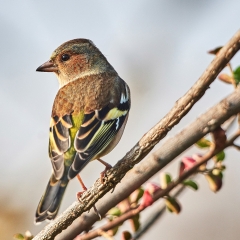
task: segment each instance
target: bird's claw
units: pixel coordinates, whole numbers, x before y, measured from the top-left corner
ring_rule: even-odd
[[[104,183],[104,179],[106,176],[106,172],[113,167],[109,164],[107,165],[106,166],[104,171],[100,173],[100,180],[103,185]]]
[[[82,203],[81,199],[80,199],[82,194],[87,190],[83,190],[85,191],[77,192],[76,196],[79,202]]]

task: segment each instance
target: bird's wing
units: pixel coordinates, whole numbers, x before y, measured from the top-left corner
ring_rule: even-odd
[[[63,175],[65,166],[64,161],[64,153],[68,151],[70,151],[69,150],[71,146],[71,134],[70,129],[73,128],[73,124],[71,115],[63,115],[65,116],[61,117],[56,116],[51,118],[50,126],[49,139],[49,156],[51,160],[55,177],[58,181]]]
[[[68,175],[68,179],[75,177],[83,168],[88,162],[101,155],[101,154],[114,139],[119,132],[121,133],[120,129],[126,121],[130,107],[130,92],[128,86],[122,81],[123,85],[118,98],[113,101],[109,100],[109,103],[102,108],[97,110],[87,112],[83,110],[79,112],[71,112],[59,118],[56,114],[51,119],[49,141],[49,156],[51,160],[55,178],[58,180],[65,176],[64,171],[69,168]]]
[[[101,154],[113,140],[118,133],[127,118],[129,112],[130,106],[130,101],[129,90],[126,84],[125,91],[121,93],[121,96],[117,105],[114,106],[110,103],[106,106],[99,110],[96,110],[89,113],[85,113],[84,116],[83,121],[75,137],[74,146],[77,152],[77,153],[68,173],[68,178],[70,179],[76,176],[86,164],[90,161],[94,159]]]

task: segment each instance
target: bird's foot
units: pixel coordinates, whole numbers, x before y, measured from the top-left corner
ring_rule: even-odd
[[[105,180],[103,180],[105,176],[106,178],[106,174],[107,170],[111,169],[113,167],[111,165],[104,161],[100,159],[96,159],[103,164],[104,166],[105,164],[105,170],[104,171],[100,173],[100,180],[103,185],[104,181]]]
[[[87,188],[83,182],[79,174],[78,173],[77,178],[79,180],[81,187],[82,185],[83,191],[79,192],[77,192],[77,197],[78,201],[82,203],[81,199],[80,201],[81,196],[87,189]]]
[[[104,183],[104,177],[106,177],[106,172],[113,167],[109,164],[106,164],[108,165],[104,165],[106,166],[104,171],[100,173],[100,180],[103,185]]]
[[[78,192],[77,192],[76,196],[79,202],[82,203],[81,199],[80,199],[82,194],[88,189],[84,189],[84,191]]]

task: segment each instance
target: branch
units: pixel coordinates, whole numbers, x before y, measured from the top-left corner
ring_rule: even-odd
[[[209,132],[213,131],[218,126],[225,122],[226,120],[240,111],[240,90],[238,87],[233,93],[205,113],[175,136],[170,138],[158,149],[151,154],[135,168],[129,172],[112,194],[108,194],[100,201],[96,205],[98,210],[103,217],[108,210],[115,206],[120,202],[128,197],[134,190],[138,188],[156,173],[164,167],[180,154],[199,140]],[[86,213],[78,219],[65,231],[59,236],[58,240],[68,240],[72,239],[83,231],[90,229],[93,224],[98,220],[99,220],[94,211],[90,211],[90,213]]]
[[[239,137],[240,133],[240,131],[237,131],[230,140],[225,143],[223,147],[217,149],[217,150],[214,148],[212,149],[202,157],[201,157],[199,162],[198,162],[189,170],[185,172],[176,180],[169,184],[167,188],[158,190],[153,194],[153,199],[155,203],[160,198],[161,198],[168,195],[171,191],[188,178],[192,175],[197,173],[200,166],[211,159],[214,156],[219,153],[226,148],[233,145],[234,140]],[[147,208],[149,206],[143,206],[145,207],[140,207],[131,210],[118,217],[112,221],[99,228],[92,231],[81,236],[79,236],[78,240],[85,240],[92,239],[96,237],[101,236],[99,233],[100,230],[105,232],[113,228],[118,226],[127,220],[133,217],[141,212]]]
[[[134,234],[132,238],[132,240],[139,239],[155,222],[161,218],[166,211],[166,207],[165,203],[162,203],[161,207],[153,213],[151,215],[144,223],[145,224],[142,224],[140,229],[136,232]],[[185,189],[186,191],[186,186],[183,185],[173,194],[173,198],[177,198]]]
[[[148,231],[148,229],[154,225],[156,221],[160,219],[166,211],[166,207],[165,203],[162,203],[160,208],[155,210],[143,224],[141,224],[141,228],[137,230],[134,234],[132,238],[132,240],[139,239]],[[235,115],[231,117],[220,126],[225,130],[226,133],[232,126],[235,121],[236,117],[236,115]],[[185,189],[186,191],[186,186],[184,185],[179,185],[179,186],[175,192],[174,191],[173,198],[174,198],[178,197]],[[231,145],[233,148],[235,144],[233,140]],[[196,176],[195,174],[194,176],[189,179],[193,180]],[[198,173],[202,172],[200,170],[200,169],[198,169]]]
[[[233,144],[233,148],[234,147],[238,150],[240,150],[240,146],[236,144]]]
[[[185,180],[197,171],[199,167],[205,163],[217,154],[226,148],[233,145],[234,140],[240,136],[240,130],[238,130],[231,138],[230,140],[225,143],[223,147],[216,149],[214,148],[212,149],[203,156],[200,161],[195,164],[192,168],[185,172],[175,181],[170,183],[167,188],[160,191],[158,191],[154,194],[153,199],[156,200],[165,196],[173,189],[183,181]]]
[[[76,240],[86,240],[95,238],[101,235],[99,232],[100,231],[107,231],[121,224],[127,220],[130,219],[144,210],[147,207],[141,208],[136,207],[128,211],[119,217],[118,217],[110,222],[99,228],[85,234],[81,235],[78,235],[80,236],[74,239]],[[157,213],[157,218],[163,214],[166,208],[164,203],[164,206],[161,207]],[[180,187],[173,196],[176,197],[187,187],[183,185],[183,186]],[[155,216],[156,219],[156,213],[154,216]],[[139,229],[142,230],[142,229],[143,228]]]
[[[214,80],[218,74],[226,65],[229,61],[240,48],[240,30],[233,37],[220,51],[208,68],[199,79],[183,97],[177,101],[175,105],[169,113],[145,135],[140,140],[114,167],[107,172],[107,177],[104,184],[102,184],[99,178],[92,187],[82,194],[80,203],[76,201],[62,214],[55,220],[45,227],[40,233],[35,236],[34,240],[47,240],[54,239],[62,230],[67,228],[77,218],[83,213],[91,209],[95,203],[118,184],[125,175],[134,165],[142,160],[149,152],[171,129],[174,126],[180,121],[183,116],[185,116],[195,103],[202,97],[209,86]],[[118,196],[114,194],[116,197],[108,207],[111,208],[111,204],[115,204],[114,200],[121,201],[122,196]],[[230,106],[229,107],[230,112],[234,113],[238,110],[235,103],[235,108]],[[205,134],[210,130],[206,129]],[[123,194],[123,199],[126,198]],[[105,211],[100,211],[101,213]],[[87,229],[85,228],[81,230]]]

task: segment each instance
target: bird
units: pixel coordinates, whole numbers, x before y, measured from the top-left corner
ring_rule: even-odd
[[[56,216],[59,210],[60,204],[67,186],[70,180],[77,176],[78,179],[84,191],[87,189],[82,180],[79,174],[90,161],[97,160],[105,165],[105,169],[101,174],[101,182],[106,172],[112,166],[101,159],[101,158],[110,152],[118,143],[123,133],[129,114],[131,103],[130,94],[130,90],[126,82],[121,78],[113,67],[106,58],[90,39],[79,38],[68,41],[59,46],[52,54],[49,60],[36,69],[36,71],[43,72],[53,72],[57,77],[59,84],[59,88],[53,104],[50,122],[49,135],[49,146],[48,150],[50,159],[52,164],[52,173],[44,193],[38,205],[35,216],[35,224],[39,223],[45,220],[53,220]],[[78,197],[83,193],[79,192]]]

